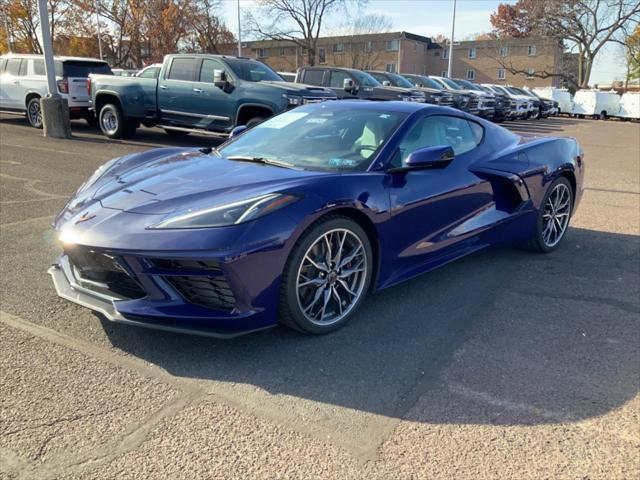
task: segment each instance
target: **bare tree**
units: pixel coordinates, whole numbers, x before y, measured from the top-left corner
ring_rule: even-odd
[[[193,6],[194,10],[190,17],[188,26],[190,31],[186,40],[189,45],[188,47],[191,51],[195,51],[203,53],[221,53],[220,49],[220,45],[235,43],[235,37],[229,30],[222,20],[217,14],[221,4],[221,0],[198,0]]]
[[[393,26],[392,21],[388,16],[381,14],[368,14],[349,19],[341,26],[333,30],[331,34],[340,36],[343,49],[341,52],[333,52],[333,64],[337,66],[341,66],[359,69],[376,69],[380,60],[381,54],[384,50],[384,45],[377,45],[374,37],[367,38],[366,36],[389,32]]]
[[[496,16],[500,11],[501,6],[491,19],[496,35],[504,37],[504,33],[510,31],[507,27],[510,23],[517,32],[520,25],[527,25],[525,34],[549,36],[566,43],[572,51],[577,51],[578,74],[577,87],[587,88],[596,56],[607,43],[614,41],[616,33],[631,23],[637,23],[640,18],[640,3],[636,0],[518,0],[504,22],[498,22]],[[562,72],[533,72],[533,76],[544,78],[553,75],[562,75]],[[504,63],[505,68],[509,68],[508,63]],[[521,72],[509,70],[515,74]]]
[[[305,48],[309,65],[315,65],[316,59],[317,44],[326,15],[345,7],[345,0],[259,0],[259,7],[256,15],[249,11],[245,16],[245,23],[249,32],[263,39],[276,40],[288,40],[305,50]]]

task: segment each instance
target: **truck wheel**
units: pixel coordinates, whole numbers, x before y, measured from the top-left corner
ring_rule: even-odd
[[[171,136],[184,136],[189,135],[190,132],[186,131],[170,129],[164,129],[166,134],[170,135]]]
[[[248,130],[249,129],[261,123],[265,120],[265,118],[260,116],[258,116],[250,119],[246,122],[246,126]]]
[[[136,122],[126,120],[119,106],[114,104],[106,104],[101,108],[98,118],[98,123],[103,134],[109,138],[120,139],[132,137],[135,133],[137,126]]]
[[[32,127],[40,129],[43,127],[42,116],[40,101],[40,97],[35,97],[30,99],[27,105],[27,118],[29,123]]]
[[[601,113],[600,111],[599,118],[601,120],[607,120],[608,118],[607,113],[606,111],[602,111]]]

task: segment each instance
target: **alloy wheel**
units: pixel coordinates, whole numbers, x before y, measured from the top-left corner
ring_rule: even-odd
[[[30,102],[28,108],[29,121],[34,127],[39,128],[42,126],[42,115],[39,98]]]
[[[542,239],[546,247],[551,248],[558,244],[564,235],[568,225],[571,212],[571,193],[569,187],[563,183],[558,183],[548,196],[544,206]]]
[[[296,292],[299,309],[307,320],[316,325],[325,327],[339,322],[354,308],[363,293],[367,278],[368,258],[362,241],[353,231],[343,228],[328,231],[316,239],[307,250],[298,269],[296,281]]]
[[[110,109],[104,109],[101,113],[100,117],[100,121],[102,129],[106,133],[110,135],[114,135],[118,129],[118,119],[115,112]]]

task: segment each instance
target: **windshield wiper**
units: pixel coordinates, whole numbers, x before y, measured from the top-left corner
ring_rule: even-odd
[[[234,161],[243,161],[257,163],[291,169],[300,169],[294,165],[290,163],[284,162],[263,157],[241,156],[227,156],[226,159]]]

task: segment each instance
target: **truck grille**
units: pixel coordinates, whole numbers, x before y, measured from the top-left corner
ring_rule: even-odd
[[[164,278],[189,302],[203,307],[218,310],[228,311],[232,310],[235,304],[235,300],[232,292],[227,282],[224,277],[210,276],[165,276]]]
[[[467,105],[467,109],[477,109],[479,104],[478,98],[475,97],[471,97]]]
[[[68,259],[76,280],[83,288],[119,299],[133,299],[145,297],[145,292],[135,279],[131,277],[125,268],[121,258],[95,249],[76,245],[72,247],[65,248],[64,252]]]
[[[444,94],[438,97],[438,103],[439,105],[448,106],[452,106],[453,104],[453,96],[450,94]]]

